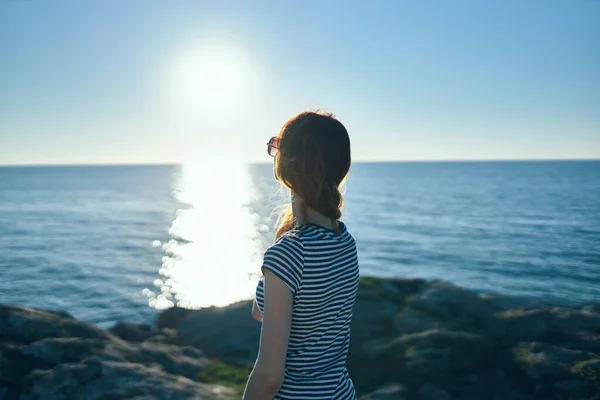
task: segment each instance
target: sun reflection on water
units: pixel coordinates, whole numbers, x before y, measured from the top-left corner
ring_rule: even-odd
[[[189,207],[178,210],[169,232],[172,239],[161,245],[165,255],[159,273],[163,277],[153,282],[161,293],[157,294],[147,289],[143,293],[149,297],[149,305],[160,310],[177,305],[181,307],[192,308],[212,306],[224,306],[253,296],[261,260],[264,241],[263,237],[268,228],[260,223],[260,217],[252,208],[251,203],[256,195],[247,165],[236,160],[208,159],[182,166],[181,173],[175,185],[174,195],[179,202]],[[161,246],[155,242],[152,246]]]

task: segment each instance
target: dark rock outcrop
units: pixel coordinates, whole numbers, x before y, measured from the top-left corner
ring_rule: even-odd
[[[224,308],[212,307],[193,311],[189,310],[182,311],[176,308],[172,308],[161,313],[157,319],[157,325],[161,328],[173,328],[176,333],[175,342],[184,345],[194,346],[202,349],[208,357],[214,357],[226,362],[242,365],[251,364],[256,360],[260,335],[260,324],[251,317],[251,302],[240,302]]]
[[[495,400],[600,399],[600,375],[596,372],[600,357],[600,315],[597,304],[580,307],[553,307],[537,300],[498,295],[481,295],[445,282],[436,281],[363,278],[355,306],[348,366],[357,390],[366,399],[412,399]],[[171,321],[158,326],[172,328],[177,334],[177,343],[199,347],[212,357],[218,357],[226,362],[243,365],[253,362],[256,356],[260,325],[250,318],[251,302],[242,302],[230,307],[195,311],[172,309],[161,314],[158,321]]]
[[[600,305],[594,304],[581,307],[554,307],[535,300],[496,295],[480,295],[448,283],[436,281],[362,278],[354,313],[348,367],[361,399],[452,400],[600,400]],[[156,327],[121,323],[107,331],[75,320],[66,313],[41,311],[12,306],[0,306],[0,398],[15,399],[45,398],[118,399],[224,399],[238,397],[257,353],[261,325],[250,316],[251,302],[241,302],[228,307],[197,310],[171,309],[157,315]],[[235,387],[235,391],[215,384],[216,382]]]
[[[482,296],[448,283],[395,280],[380,281],[372,278],[363,278],[362,288],[369,287],[370,303],[376,304],[375,293],[385,305],[381,315],[377,307],[356,307],[348,365],[356,387],[361,393],[367,393],[394,382],[403,384],[406,390],[402,394],[402,398],[411,399],[435,398],[492,400],[515,399],[600,399],[600,375],[592,368],[600,362],[600,314],[596,305],[581,307],[553,307],[531,299],[512,300],[507,296]],[[367,326],[377,320],[378,316],[382,317],[378,327]],[[402,299],[390,302],[391,295]],[[356,340],[365,329],[362,340]],[[394,311],[390,305],[397,304]]]
[[[4,399],[83,399],[87,400],[102,399],[217,399],[222,400],[234,398],[234,391],[222,386],[203,383],[201,377],[211,363],[199,349],[154,342],[127,342],[90,324],[78,321],[65,314],[35,310],[22,307],[0,305],[0,393]]]

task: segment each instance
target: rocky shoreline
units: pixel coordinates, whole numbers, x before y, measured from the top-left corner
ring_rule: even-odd
[[[577,307],[559,307],[507,296],[483,296],[445,282],[435,281],[366,278],[362,277],[356,305],[348,367],[361,399],[448,400],[600,400],[600,303]],[[136,399],[238,399],[256,355],[260,326],[250,315],[251,302],[242,302],[223,308],[209,308],[200,310],[170,309],[157,315],[155,326],[120,323],[107,331],[75,319],[63,312],[37,310],[13,305],[0,305],[0,399]]]

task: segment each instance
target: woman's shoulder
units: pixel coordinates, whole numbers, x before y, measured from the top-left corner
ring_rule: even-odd
[[[262,269],[268,269],[283,281],[294,294],[299,287],[302,278],[304,266],[304,250],[303,245],[299,238],[292,231],[283,235],[272,245],[264,253]]]
[[[297,250],[302,252],[304,247],[302,237],[301,231],[297,229],[293,229],[285,233],[272,244],[269,249],[277,248],[282,250],[289,249]]]

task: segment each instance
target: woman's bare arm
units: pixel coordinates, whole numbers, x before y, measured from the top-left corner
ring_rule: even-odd
[[[252,315],[254,319],[260,322],[264,321],[263,320],[263,314],[259,307],[258,306],[256,299],[254,299],[252,307]]]
[[[243,400],[270,400],[277,394],[284,378],[287,350],[291,326],[293,302],[293,294],[283,281],[270,271],[265,268],[265,294],[263,319],[259,350],[259,354],[253,370],[249,378]]]

